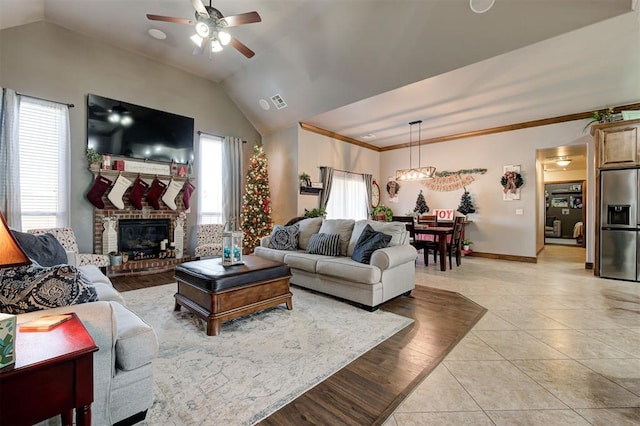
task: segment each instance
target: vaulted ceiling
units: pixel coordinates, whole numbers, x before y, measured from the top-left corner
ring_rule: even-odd
[[[587,110],[603,107],[602,102],[626,101],[618,95],[594,97],[587,90],[598,78],[598,63],[589,57],[592,41],[581,43],[579,29],[632,12],[636,0],[496,0],[492,9],[479,15],[471,11],[468,0],[214,0],[212,5],[226,16],[252,11],[259,12],[262,22],[228,29],[232,35],[257,53],[251,60],[230,48],[212,55],[193,56],[193,26],[147,20],[146,13],[194,19],[192,0],[0,0],[0,28],[45,20],[222,84],[231,98],[263,135],[304,122],[383,148],[408,141],[409,121],[422,119],[422,138],[426,138],[573,113],[577,101]],[[573,52],[556,52],[539,43],[573,31],[576,36],[569,44],[579,55],[572,57]],[[166,40],[156,40],[147,33],[152,27],[166,33]],[[272,95],[280,95],[288,107],[278,110],[271,101]],[[559,90],[568,83],[572,84],[571,102]],[[266,100],[267,111],[259,101]],[[363,135],[376,135],[362,140]]]

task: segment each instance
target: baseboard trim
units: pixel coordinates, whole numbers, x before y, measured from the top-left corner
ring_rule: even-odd
[[[486,253],[474,251],[471,256],[493,259],[513,261],[529,263],[537,263],[537,258],[535,257],[520,256],[512,255],[501,254],[491,253]]]

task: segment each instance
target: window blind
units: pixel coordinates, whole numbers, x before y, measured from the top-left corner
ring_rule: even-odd
[[[23,230],[39,228],[68,226],[68,185],[69,165],[68,148],[69,144],[68,133],[68,106],[26,97],[21,97],[19,107],[18,139],[19,138],[20,189],[22,224]]]

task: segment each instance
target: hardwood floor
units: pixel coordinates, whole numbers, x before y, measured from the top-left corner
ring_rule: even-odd
[[[414,323],[372,349],[324,381],[308,391],[262,421],[259,425],[333,425],[337,424],[352,425],[378,425],[383,423],[406,397],[442,360],[486,312],[483,307],[456,293],[417,285],[410,297],[400,297],[385,304],[381,309],[415,319]],[[119,292],[174,282],[173,272],[158,274],[111,278],[114,286]]]

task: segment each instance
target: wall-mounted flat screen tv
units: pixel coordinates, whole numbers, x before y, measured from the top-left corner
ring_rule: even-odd
[[[170,162],[174,160],[179,163],[193,162],[194,156],[193,151],[194,119],[96,95],[89,93],[88,98],[87,118],[87,139],[88,147],[94,148],[97,153],[163,162]]]

